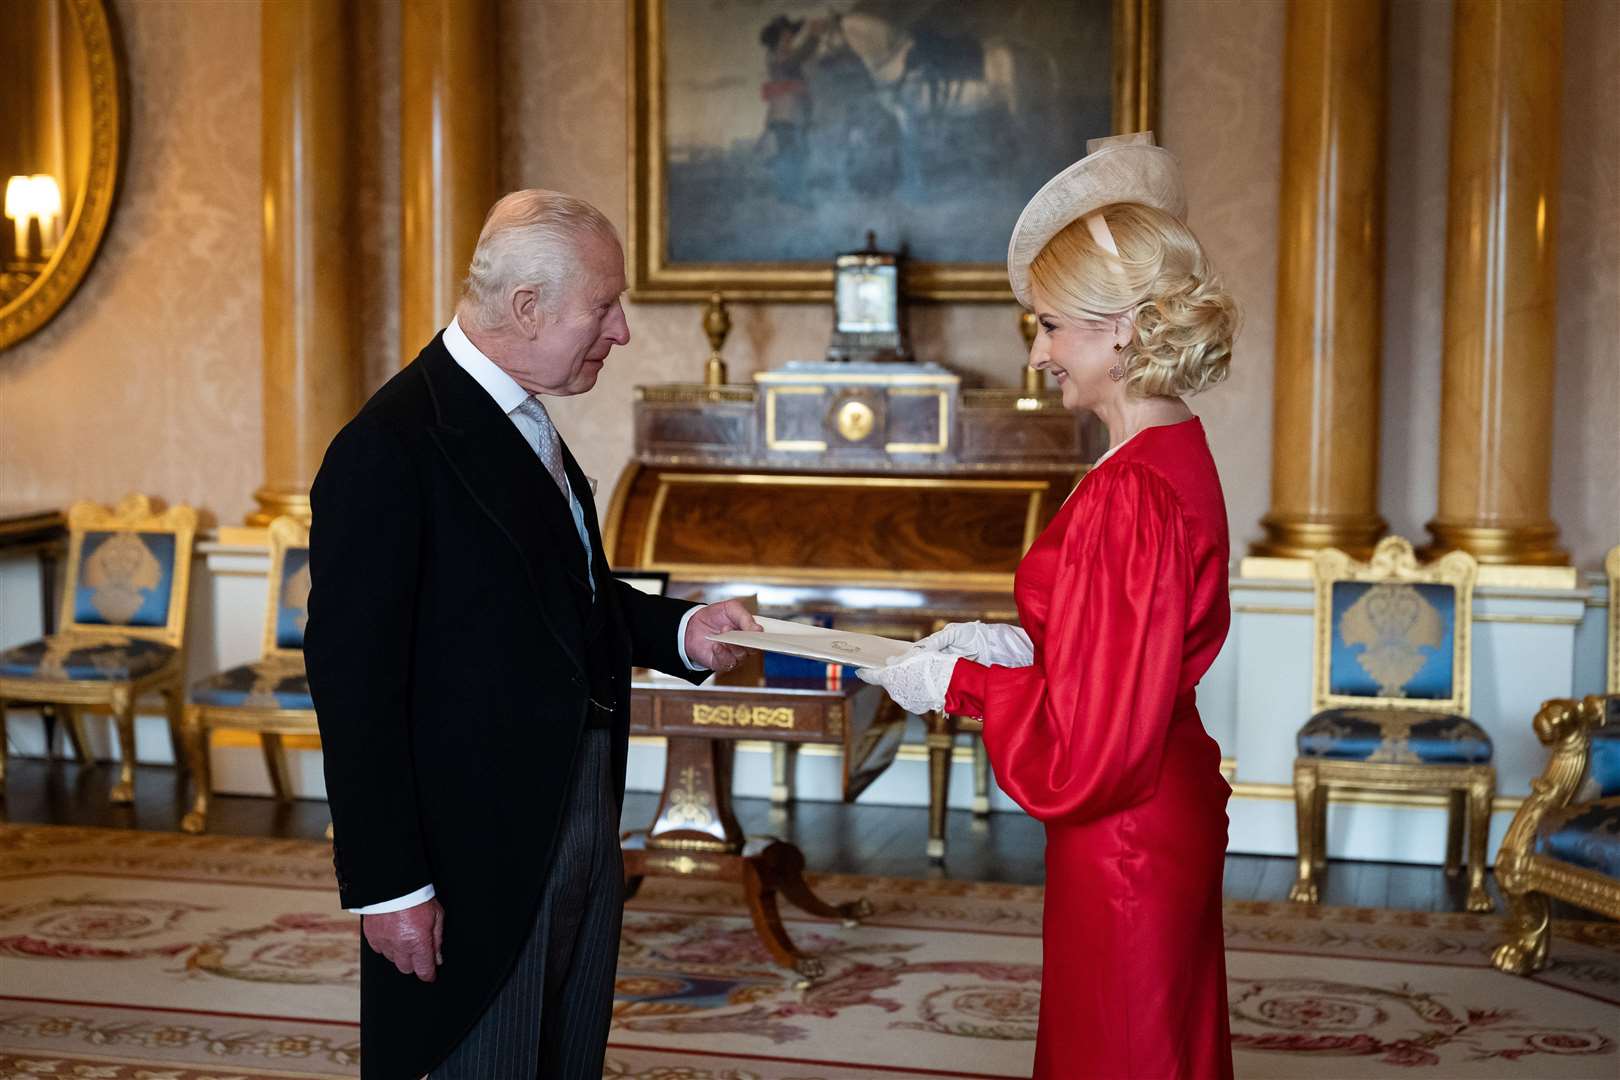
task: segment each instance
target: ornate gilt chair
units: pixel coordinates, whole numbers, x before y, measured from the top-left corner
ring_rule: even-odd
[[[1545,703],[1534,719],[1534,731],[1553,752],[1542,775],[1532,782],[1532,793],[1518,809],[1497,856],[1497,879],[1509,899],[1514,915],[1511,939],[1493,952],[1493,964],[1505,972],[1530,975],[1546,963],[1550,934],[1548,898],[1557,898],[1620,920],[1620,548],[1610,550],[1605,561],[1608,586],[1607,694],[1576,701],[1558,699]]]
[[[268,527],[270,555],[268,600],[261,659],[215,674],[194,685],[184,716],[185,739],[196,791],[193,809],[183,816],[180,828],[191,834],[205,831],[211,791],[210,736],[214,729],[246,730],[258,733],[276,799],[285,801],[291,797],[282,738],[287,735],[319,735],[305,668],[303,646],[310,586],[308,526],[293,517],[274,518]]]
[[[1482,913],[1494,907],[1484,885],[1486,848],[1495,783],[1490,736],[1469,717],[1472,595],[1477,566],[1472,557],[1459,551],[1420,567],[1407,540],[1390,536],[1379,543],[1370,563],[1361,563],[1334,549],[1318,552],[1314,559],[1315,608],[1312,717],[1298,732],[1294,776],[1299,869],[1289,899],[1314,904],[1320,896],[1314,874],[1326,865],[1326,807],[1330,788],[1341,787],[1415,793],[1441,791],[1449,793],[1446,873],[1458,873],[1464,817],[1468,820],[1470,875],[1467,908]]]
[[[83,726],[85,711],[105,711],[114,715],[122,761],[120,778],[111,791],[111,802],[126,804],[134,801],[135,713],[139,696],[154,690],[164,697],[177,764],[183,764],[180,728],[184,673],[184,637],[191,557],[198,515],[184,504],[157,514],[145,495],[131,494],[111,508],[91,502],[76,502],[67,514],[70,534],[66,584],[57,634],[0,652],[0,788],[3,792],[6,704],[47,703],[58,705],[80,760],[89,765]]]
[[[1620,920],[1620,694],[1590,696],[1581,701],[1557,699],[1546,702],[1533,720],[1536,735],[1552,752],[1548,765],[1515,815],[1497,856],[1497,879],[1509,900],[1513,915],[1510,940],[1496,949],[1491,960],[1498,969],[1515,974],[1532,974],[1546,963],[1550,935],[1549,898],[1557,898]]]

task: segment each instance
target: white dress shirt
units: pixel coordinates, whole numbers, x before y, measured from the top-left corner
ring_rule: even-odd
[[[531,448],[538,454],[539,425],[537,421],[521,413],[518,408],[530,395],[522,386],[478,349],[460,328],[458,319],[454,318],[443,333],[444,345],[458,365],[478,383],[517,428]],[[394,912],[418,905],[436,896],[434,886],[430,883],[401,897],[349,910],[354,914],[373,915]],[[683,645],[688,623],[699,608],[692,608],[683,617],[677,630],[677,650],[682,661],[691,671],[701,671],[703,666],[692,663]],[[569,507],[583,535],[583,512],[571,487],[568,492]],[[587,571],[595,585],[591,572],[591,551],[586,547]]]

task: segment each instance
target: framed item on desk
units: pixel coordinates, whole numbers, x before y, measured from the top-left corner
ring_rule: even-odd
[[[615,571],[613,576],[642,592],[654,596],[664,596],[667,589],[669,578],[668,572],[652,571]]]
[[[829,301],[833,298],[832,259],[874,228],[907,254],[906,296],[919,299],[1007,301],[1004,251],[1020,209],[1048,178],[1084,154],[1087,138],[1152,128],[1157,0],[959,0],[953,3],[807,3],[802,0],[628,0],[631,111],[630,248],[631,295],[638,300],[705,300],[714,290],[739,299]]]

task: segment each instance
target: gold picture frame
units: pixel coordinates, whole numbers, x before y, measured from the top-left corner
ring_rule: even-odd
[[[123,60],[106,0],[63,0],[63,9],[71,15],[67,25],[78,34],[85,60],[87,115],[73,117],[71,134],[88,140],[84,181],[72,200],[72,209],[64,207],[63,235],[41,271],[19,293],[0,306],[0,352],[36,333],[61,311],[86,276],[99,249],[112,214],[120,177],[127,119]]]
[[[718,290],[732,300],[830,302],[833,296],[833,249],[823,259],[788,262],[734,261],[673,261],[669,255],[670,235],[669,164],[666,159],[666,5],[670,0],[628,0],[629,126],[629,222],[627,249],[631,297],[638,301],[702,301]],[[1158,0],[1113,0],[1111,30],[1112,76],[1110,81],[1112,126],[1115,133],[1152,129],[1155,116]],[[907,300],[1011,302],[1004,263],[908,261],[902,289]],[[1073,156],[1084,153],[1082,138]]]

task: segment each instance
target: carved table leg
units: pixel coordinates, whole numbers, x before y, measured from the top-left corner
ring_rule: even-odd
[[[830,919],[840,919],[848,928],[859,924],[859,920],[873,914],[872,904],[864,898],[855,901],[836,904],[829,903],[815,894],[803,876],[805,864],[803,852],[794,845],[781,841],[773,841],[758,854],[749,858],[758,865],[762,877],[772,882],[788,901],[807,913]]]
[[[758,936],[774,960],[780,965],[792,968],[802,977],[801,988],[825,973],[824,964],[819,959],[802,952],[791,941],[782,922],[777,905],[775,883],[769,880],[757,860],[746,860],[742,878],[747,906]]]

